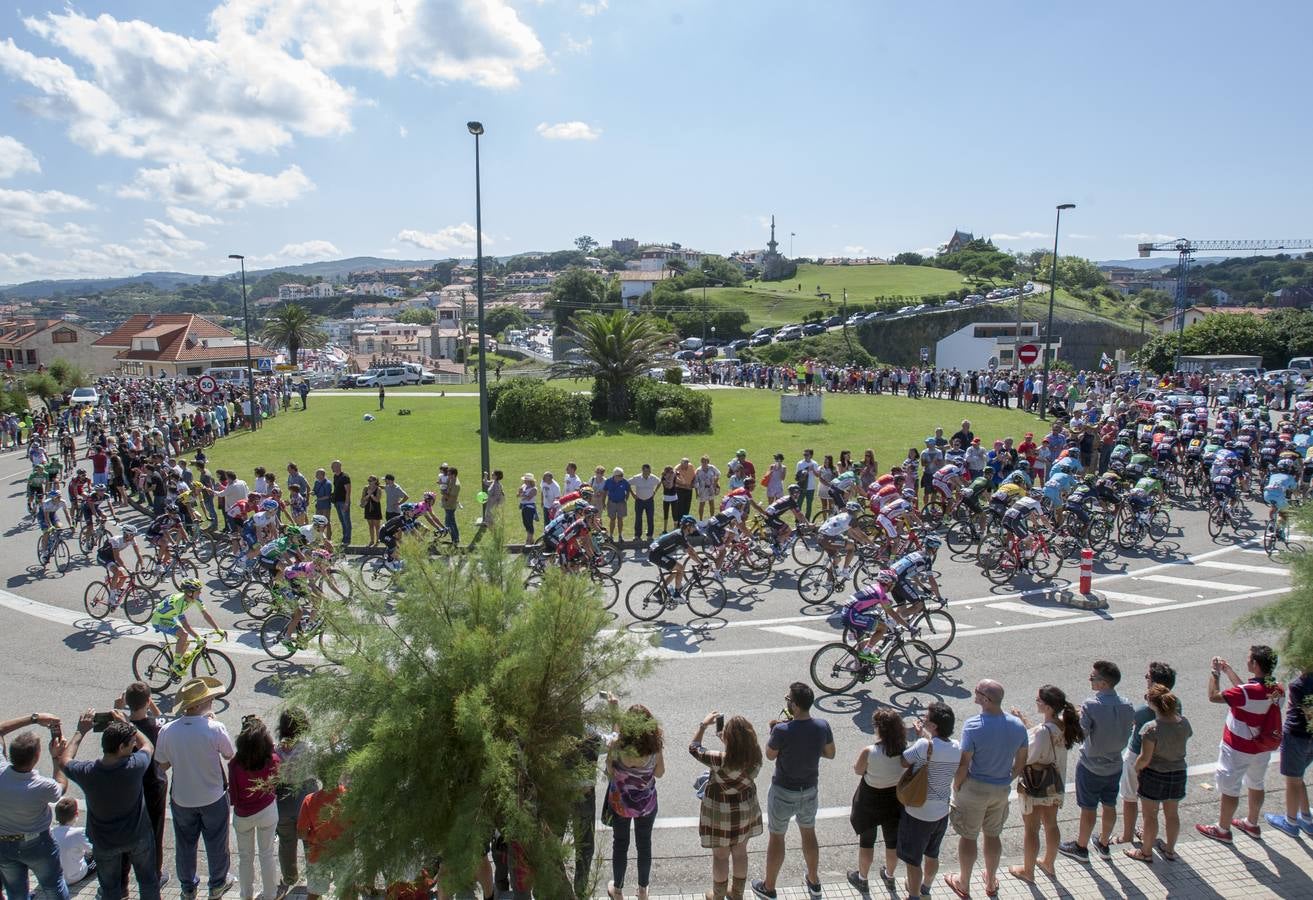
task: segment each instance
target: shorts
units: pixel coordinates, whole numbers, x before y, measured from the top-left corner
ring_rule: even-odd
[[[897,520],[891,518],[880,514],[877,518],[877,523],[883,530],[886,536],[891,539],[896,538],[898,534]]]
[[[768,830],[773,834],[784,834],[787,830],[790,819],[796,819],[799,828],[814,829],[818,803],[818,789],[815,787],[799,790],[786,789],[772,783],[768,793]]]
[[[866,633],[875,629],[877,623],[884,620],[883,611],[876,607],[872,608],[874,612],[856,612],[849,606],[844,608],[843,621],[852,629],[860,633]]]
[[[1083,523],[1089,523],[1091,516],[1090,512],[1083,504],[1077,503],[1068,503],[1063,506],[1064,510],[1075,516]]]
[[[108,486],[108,473],[104,472],[99,473],[93,473],[92,478],[92,482],[93,486]]]
[[[619,501],[607,500],[607,513],[609,517],[621,518],[627,516],[628,510],[627,501],[623,500]]]
[[[186,615],[182,615],[172,622],[152,622],[152,626],[154,630],[167,636],[172,637],[177,635],[179,630],[180,626],[186,624]]]
[[[949,817],[955,832],[961,837],[974,841],[982,831],[986,837],[996,837],[1000,835],[1007,820],[1010,806],[1010,784],[992,785],[968,777],[958,791],[954,794]]]
[[[919,480],[919,484],[923,491],[930,489],[934,482],[933,473],[928,471],[922,473]]]
[[[675,567],[676,563],[672,553],[651,551],[648,556],[648,561],[663,571],[672,571]]]
[[[1266,504],[1274,506],[1279,511],[1285,510],[1289,504],[1288,499],[1284,490],[1265,491],[1263,495],[1263,499]]]
[[[1138,790],[1139,774],[1134,767],[1139,754],[1132,752],[1128,747],[1124,753],[1123,760],[1123,769],[1119,785],[1119,796],[1122,802],[1136,802],[1139,795]]]
[[[334,875],[331,863],[327,860],[320,860],[306,863],[306,893],[322,897],[330,894]]]
[[[1302,778],[1307,768],[1313,760],[1313,737],[1301,737],[1288,733],[1284,733],[1280,749],[1280,775],[1295,778]]]
[[[1023,538],[1027,537],[1029,533],[1027,521],[1027,516],[1019,515],[1005,515],[1002,520],[1003,527],[1010,533],[1019,538]]]
[[[945,500],[951,500],[953,495],[953,488],[949,481],[936,478],[932,482],[933,488],[941,494]]]
[[[1220,794],[1231,797],[1240,797],[1243,789],[1262,790],[1271,752],[1253,753],[1239,752],[1224,743],[1219,745],[1219,756],[1214,778],[1217,789]]]
[[[1077,806],[1084,810],[1092,810],[1101,805],[1111,807],[1116,805],[1122,772],[1109,775],[1097,775],[1088,771],[1082,762],[1077,762],[1075,775]]]
[[[1167,772],[1160,772],[1147,767],[1139,775],[1139,795],[1142,799],[1158,803],[1175,801],[1179,801],[1185,798],[1188,772],[1184,769]]]
[[[908,866],[921,867],[923,857],[938,859],[941,842],[947,831],[948,816],[932,821],[925,821],[909,815],[905,809],[899,819],[897,849],[897,858]]]

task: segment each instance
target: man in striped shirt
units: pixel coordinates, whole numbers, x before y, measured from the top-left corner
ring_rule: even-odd
[[[1232,826],[1255,838],[1260,837],[1260,813],[1264,798],[1264,779],[1273,747],[1265,733],[1265,720],[1274,705],[1279,711],[1284,695],[1284,688],[1271,677],[1277,663],[1277,653],[1266,645],[1253,645],[1250,650],[1246,666],[1251,678],[1244,683],[1229,664],[1218,656],[1213,659],[1208,687],[1209,702],[1227,704],[1228,710],[1215,778],[1220,800],[1218,823],[1195,825],[1202,835],[1224,843],[1232,842]],[[1246,818],[1235,818],[1242,787],[1247,789],[1248,803]],[[1221,673],[1225,673],[1233,685],[1222,691],[1219,685]],[[1279,721],[1276,729],[1278,741],[1280,728]]]

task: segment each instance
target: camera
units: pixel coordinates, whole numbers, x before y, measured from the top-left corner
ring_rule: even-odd
[[[113,715],[109,712],[95,712],[93,715],[93,732],[104,732],[113,720]]]
[[[724,731],[724,714],[718,714],[715,719],[715,729],[718,734]]]

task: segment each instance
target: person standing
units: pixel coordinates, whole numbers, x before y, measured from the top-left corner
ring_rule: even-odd
[[[1004,695],[1003,686],[995,680],[983,679],[976,686],[973,698],[982,711],[965,722],[962,733],[960,762],[954,781],[955,795],[952,803],[950,819],[958,836],[959,873],[945,876],[945,883],[960,896],[969,896],[971,876],[978,854],[977,837],[983,832],[985,869],[983,881],[987,895],[992,896],[998,892],[997,872],[1002,850],[1000,835],[1008,817],[1011,784],[1023,771],[1027,761],[1028,741],[1027,729],[1020,719],[1003,711],[1001,705]]]
[[[814,696],[811,686],[794,681],[785,698],[785,719],[770,722],[771,731],[765,752],[766,758],[776,763],[768,796],[768,826],[769,834],[764,879],[752,882],[753,893],[762,900],[776,900],[776,879],[784,862],[786,833],[791,819],[797,819],[805,865],[805,884],[811,900],[817,900],[821,894],[818,869],[819,848],[815,833],[820,759],[834,759],[836,751],[832,732],[827,720],[811,717]]]
[[[1285,814],[1269,813],[1265,816],[1267,823],[1293,837],[1301,830],[1306,834],[1313,835],[1313,823],[1304,775],[1313,756],[1313,736],[1310,732],[1307,703],[1313,703],[1313,669],[1306,668],[1288,685],[1288,703],[1285,715],[1280,753],[1280,771],[1285,783]]]
[[[1082,862],[1088,862],[1090,841],[1103,859],[1111,859],[1110,842],[1117,815],[1117,797],[1121,778],[1123,757],[1134,723],[1134,709],[1130,702],[1115,692],[1120,679],[1120,671],[1116,664],[1104,659],[1093,662],[1089,682],[1095,694],[1082,703],[1080,721],[1085,737],[1075,771],[1077,805],[1081,808],[1078,839],[1059,844],[1059,852]],[[1093,837],[1096,816],[1101,807],[1102,813],[1099,837]]]
[[[696,470],[691,464],[688,457],[683,457],[675,470],[674,486],[677,497],[677,505],[674,518],[677,520],[690,512],[693,495],[693,482]]]
[[[883,829],[885,847],[883,863],[879,875],[886,888],[893,889],[897,858],[898,826],[903,807],[897,796],[896,787],[903,773],[903,751],[907,749],[906,729],[898,712],[890,707],[880,707],[872,714],[872,726],[877,740],[861,750],[854,765],[854,772],[861,778],[853,798],[850,821],[859,842],[857,869],[847,873],[848,882],[863,895],[869,895],[869,870],[874,860],[874,850],[877,833]]]
[[[561,485],[555,480],[552,472],[548,471],[543,474],[539,490],[543,519],[545,523],[555,517],[562,491]]]
[[[143,794],[147,813],[150,818],[154,837],[155,869],[159,876],[159,886],[163,887],[169,877],[164,871],[164,829],[168,800],[168,778],[158,761],[152,758],[151,765],[143,780]],[[129,722],[146,736],[153,746],[157,743],[160,730],[160,711],[154,703],[150,689],[144,682],[132,682],[115,702],[114,707],[125,711]],[[129,868],[125,860],[122,877],[122,887],[125,896],[128,888]]]
[[[1038,691],[1035,703],[1043,721],[1032,728],[1018,709],[1011,710],[1029,729],[1027,767],[1053,766],[1058,782],[1048,787],[1048,796],[1034,796],[1024,789],[1025,781],[1018,781],[1017,791],[1024,822],[1023,864],[1008,867],[1009,875],[1028,884],[1034,884],[1034,868],[1038,868],[1051,878],[1055,876],[1055,865],[1060,838],[1057,816],[1064,801],[1068,750],[1084,738],[1077,711],[1060,689],[1052,685],[1044,685]],[[1044,833],[1044,859],[1039,861],[1041,827]]]
[[[652,541],[654,529],[654,512],[655,494],[661,483],[660,479],[652,473],[650,463],[642,463],[640,475],[630,479],[630,491],[634,501],[634,540],[638,541],[644,539],[643,522],[646,516],[646,540]]]
[[[360,496],[360,503],[369,533],[368,546],[374,546],[378,541],[378,533],[383,514],[383,492],[377,476],[371,475],[367,478],[367,483]]]
[[[803,457],[795,465],[795,479],[802,489],[805,506],[804,516],[810,521],[812,515],[812,508],[817,485],[817,478],[820,468],[818,464],[813,458],[814,454],[811,447],[803,450]]]
[[[235,754],[228,762],[229,792],[233,810],[233,824],[237,842],[239,869],[239,887],[241,900],[254,900],[255,861],[258,856],[263,898],[277,897],[278,877],[275,844],[279,818],[274,785],[279,769],[279,759],[275,753],[274,741],[263,721],[255,716],[246,716],[235,744]]]
[[[615,467],[610,478],[604,482],[603,489],[607,499],[608,533],[615,542],[622,542],[624,537],[624,521],[628,511],[628,498],[631,491],[631,486],[621,467]]]
[[[1136,766],[1141,750],[1140,732],[1144,725],[1154,720],[1155,715],[1154,708],[1146,702],[1135,707],[1132,732],[1123,760],[1123,773],[1119,791],[1122,807],[1122,825],[1121,834],[1113,843],[1130,844],[1134,842],[1139,810],[1138,773]],[[1147,690],[1156,685],[1161,685],[1170,690],[1174,688],[1176,677],[1175,669],[1165,663],[1152,660],[1148,665],[1145,677]],[[1178,697],[1177,707],[1180,712],[1180,702]]]
[[[622,900],[630,840],[631,824],[636,847],[638,896],[642,900],[647,899],[651,865],[651,835],[657,812],[656,780],[664,775],[663,736],[659,725],[646,707],[639,704],[631,705],[622,716],[615,695],[608,695],[607,699],[616,725],[616,733],[607,748],[606,767],[608,782],[607,801],[613,836],[612,879],[607,888],[610,900]]]
[[[343,549],[350,545],[352,529],[351,522],[351,477],[344,472],[340,460],[333,460],[330,467],[332,474],[331,499],[332,505],[336,511],[341,527],[341,544]]]
[[[517,499],[526,535],[525,542],[526,547],[532,545],[534,538],[534,524],[537,517],[537,508],[536,501],[538,490],[535,479],[532,473],[526,473],[522,478],[522,482],[517,491]]]
[[[45,900],[69,900],[69,891],[63,875],[58,846],[51,832],[52,819],[51,806],[62,798],[67,789],[67,777],[57,763],[68,745],[59,735],[60,719],[47,713],[32,713],[0,723],[0,738],[31,725],[40,725],[51,730],[50,748],[53,779],[39,775],[36,771],[41,752],[41,741],[34,732],[26,731],[12,740],[0,768],[0,834],[7,839],[0,841],[0,874],[8,900],[25,900],[29,895],[29,872],[35,877]],[[0,754],[6,750],[0,739]]]
[[[163,768],[172,770],[171,808],[175,845],[175,865],[183,900],[194,900],[198,889],[197,850],[199,839],[204,838],[208,867],[208,890],[210,900],[219,900],[235,882],[229,874],[230,857],[228,841],[230,812],[224,764],[234,756],[235,748],[226,728],[211,715],[213,700],[224,693],[223,685],[215,678],[197,677],[186,681],[179,690],[178,705],[182,715],[162,727],[155,756]]]
[[[662,533],[669,531],[672,517],[677,523],[679,517],[678,512],[678,496],[675,486],[675,468],[666,464],[661,475],[661,486],[663,506],[663,524]]]
[[[383,489],[385,519],[390,520],[400,515],[400,505],[409,499],[407,492],[397,483],[394,475],[389,473],[384,475]]]
[[[312,494],[314,498],[314,504],[315,514],[324,516],[328,521],[325,531],[326,540],[332,540],[333,483],[328,480],[325,470],[321,468],[316,470],[315,479],[312,485]]]
[[[906,892],[910,898],[929,896],[932,882],[938,870],[938,859],[942,840],[947,830],[952,782],[960,762],[960,745],[951,737],[955,724],[955,715],[947,704],[936,700],[927,707],[924,720],[918,720],[912,727],[918,739],[903,752],[903,768],[912,769],[927,767],[927,788],[925,802],[919,806],[905,806],[899,822],[897,856],[906,866]]]
[[[384,410],[385,404],[385,387],[381,381],[380,382],[378,388],[378,408],[380,411]]]
[[[279,782],[276,789],[278,852],[280,878],[276,896],[282,898],[299,880],[297,853],[297,819],[304,799],[319,790],[321,785],[309,770],[310,751],[302,736],[309,724],[305,712],[296,708],[289,708],[280,713],[278,728],[278,744],[275,751],[278,758]]]
[[[1151,684],[1145,698],[1155,717],[1140,729],[1141,750],[1136,763],[1139,796],[1141,801],[1143,825],[1141,847],[1123,850],[1127,857],[1152,864],[1154,848],[1168,861],[1176,861],[1175,845],[1180,827],[1178,808],[1186,793],[1187,772],[1186,759],[1187,742],[1192,735],[1190,723],[1181,715],[1175,695],[1163,685]],[[1164,837],[1159,840],[1157,814],[1160,805],[1164,811]]]
[[[693,477],[693,486],[695,495],[699,505],[697,514],[699,519],[704,518],[704,509],[709,509],[710,514],[715,514],[720,490],[720,472],[710,461],[709,456],[703,455]]]
[[[444,512],[444,525],[448,530],[453,546],[459,546],[459,539],[460,535],[456,512],[460,508],[459,497],[461,484],[458,478],[458,469],[454,467],[449,467],[446,487],[442,494],[441,502]]]
[[[92,843],[101,900],[118,900],[122,897],[123,859],[129,858],[142,900],[158,900],[160,888],[154,837],[144,801],[143,783],[151,767],[154,747],[144,733],[132,725],[120,710],[111,714],[113,719],[101,734],[102,757],[92,763],[74,759],[84,737],[92,729],[95,713],[88,709],[80,718],[76,733],[58,762],[70,780],[81,787],[87,802],[88,836]]]
[[[706,893],[707,900],[743,900],[747,875],[749,839],[762,834],[763,827],[755,780],[762,764],[762,754],[756,734],[750,722],[742,716],[735,716],[726,721],[718,712],[710,712],[701,722],[689,746],[690,755],[709,768],[702,792],[699,819],[699,834],[702,847],[712,850],[713,891]],[[718,737],[724,745],[724,751],[709,750],[701,744],[707,728],[718,724]]]

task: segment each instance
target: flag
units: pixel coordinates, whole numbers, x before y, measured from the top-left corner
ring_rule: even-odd
[[[1114,361],[1105,353],[1101,354],[1100,366],[1103,371],[1107,372],[1112,370]]]

